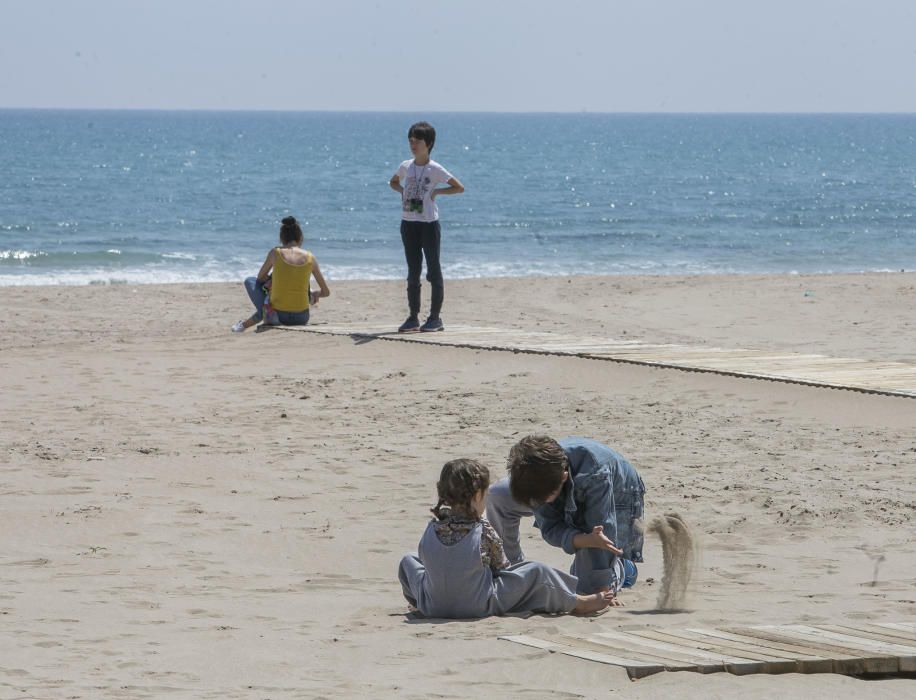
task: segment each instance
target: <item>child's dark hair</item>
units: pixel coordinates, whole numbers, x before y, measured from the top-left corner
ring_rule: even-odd
[[[436,135],[434,127],[427,122],[422,121],[414,124],[409,128],[408,134],[408,138],[414,138],[423,140],[426,144],[429,152],[432,152],[435,143]]]
[[[517,502],[528,505],[541,504],[563,484],[563,473],[568,470],[568,459],[561,446],[552,438],[541,435],[532,435],[524,438],[511,448],[507,464],[510,482],[510,492]]]
[[[281,220],[280,239],[284,245],[303,241],[303,232],[296,218],[292,216],[287,216]]]
[[[444,518],[454,512],[471,515],[471,500],[478,492],[489,487],[490,483],[490,477],[489,468],[473,459],[457,459],[447,462],[443,467],[437,484],[438,500],[437,506],[431,509],[436,518]]]

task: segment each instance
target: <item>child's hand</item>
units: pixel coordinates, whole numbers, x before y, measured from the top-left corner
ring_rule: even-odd
[[[310,294],[310,305],[316,305],[319,303],[320,295],[320,291],[310,291],[309,296]]]
[[[619,556],[623,554],[623,551],[615,546],[614,542],[607,537],[603,532],[603,526],[598,525],[593,528],[592,532],[587,535],[589,547],[611,552]]]

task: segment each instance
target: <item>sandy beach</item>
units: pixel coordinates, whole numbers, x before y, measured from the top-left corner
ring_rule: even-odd
[[[573,633],[600,629],[916,620],[916,400],[599,361],[326,336],[296,331],[230,334],[230,325],[250,312],[242,284],[0,288],[0,532],[0,698],[202,698],[655,697],[912,698],[916,680],[865,681],[833,674],[779,676],[669,673],[631,682],[622,669],[502,642],[498,635]],[[649,538],[637,588],[623,594],[626,607],[592,618],[536,616],[448,622],[408,618],[396,576],[399,557],[415,548],[435,499],[435,479],[444,461],[462,456],[482,459],[500,477],[512,442],[529,433],[593,436],[632,460],[647,484],[647,516],[675,511],[691,524],[702,546],[688,613],[653,614],[662,571],[659,541]],[[916,273],[849,275],[527,278],[447,281],[444,321],[701,346],[764,349],[916,364]],[[334,282],[331,295],[313,311],[313,323],[398,324],[405,318],[403,282]],[[529,557],[565,568],[569,560],[526,523],[522,542]]]

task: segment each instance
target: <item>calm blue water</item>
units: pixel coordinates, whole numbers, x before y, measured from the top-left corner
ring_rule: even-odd
[[[916,269],[916,115],[535,115],[439,114],[430,116],[440,135],[433,155],[467,186],[465,195],[441,199],[444,268],[449,277],[557,274],[791,272]],[[399,201],[386,182],[401,160],[407,158],[406,129],[418,116],[402,114],[322,113],[121,112],[0,110],[0,284],[229,281],[254,273],[276,239],[279,218],[291,213],[305,223],[306,245],[315,252],[329,279],[403,278],[405,269],[399,235]]]

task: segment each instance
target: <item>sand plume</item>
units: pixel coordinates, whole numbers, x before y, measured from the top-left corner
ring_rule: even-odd
[[[658,610],[672,611],[685,609],[689,584],[692,577],[696,555],[696,542],[688,526],[681,516],[675,513],[669,513],[652,519],[647,528],[647,532],[657,534],[661,540],[663,552],[663,579],[656,606]]]

